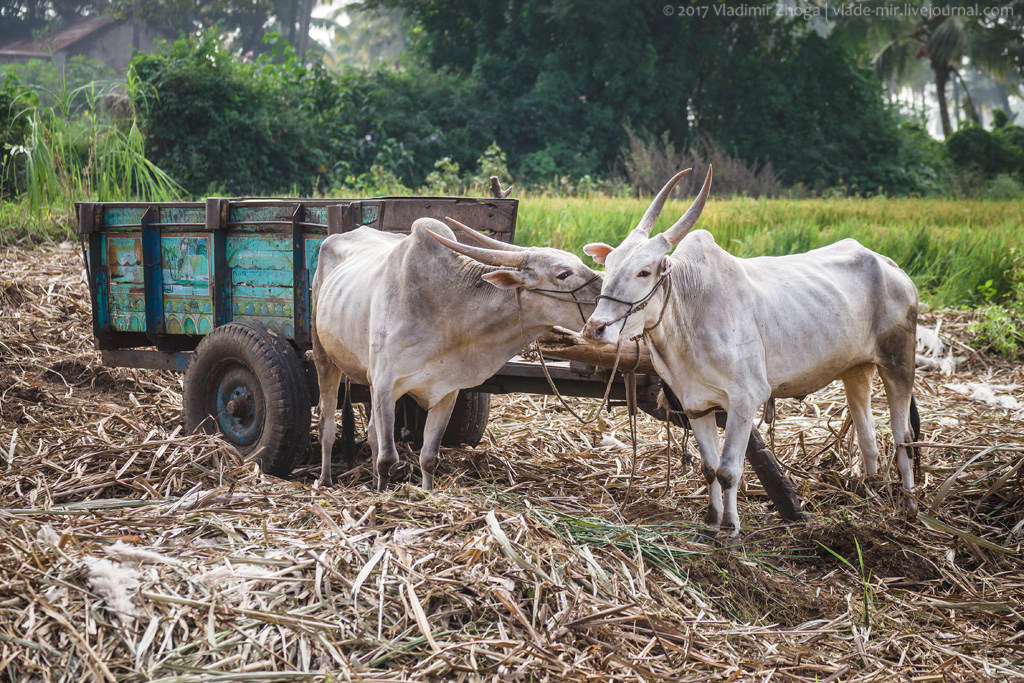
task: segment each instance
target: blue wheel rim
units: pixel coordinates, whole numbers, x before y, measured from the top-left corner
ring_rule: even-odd
[[[265,405],[259,380],[248,368],[241,366],[232,366],[226,370],[216,383],[215,392],[215,413],[219,429],[228,440],[242,448],[250,447],[256,444],[262,434],[266,413]]]

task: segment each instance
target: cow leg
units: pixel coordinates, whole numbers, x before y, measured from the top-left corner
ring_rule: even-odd
[[[756,408],[746,410],[737,406],[730,406],[723,444],[721,460],[716,472],[716,478],[722,490],[724,513],[721,524],[722,528],[732,528],[730,536],[738,538],[740,531],[737,502],[738,485],[743,472],[746,450]]]
[[[424,438],[419,459],[422,477],[422,487],[426,490],[431,490],[433,486],[433,476],[436,466],[440,442],[447,426],[458,396],[459,391],[453,391],[429,410],[424,429]]]
[[[710,413],[701,417],[690,419],[690,425],[701,454],[702,462],[702,471],[708,485],[709,503],[705,520],[709,526],[717,528],[721,523],[723,516],[723,505],[721,485],[717,477],[717,473],[720,462],[718,429],[714,413]]]
[[[875,427],[870,407],[871,383],[875,368],[874,364],[866,364],[852,368],[841,375],[854,427],[864,464],[866,476],[873,477],[877,474],[879,450],[877,445]]]
[[[372,484],[375,491],[377,487],[377,474],[376,465],[378,449],[378,444],[376,428],[375,416],[371,408],[366,430],[366,441],[369,445],[371,450],[370,467],[372,478]]]
[[[880,366],[879,371],[889,404],[892,431],[895,444],[907,443],[915,439],[911,423],[911,409],[914,365],[911,361],[908,371],[893,371]],[[897,465],[901,474],[904,488],[909,493],[914,493],[914,481],[912,464],[908,447],[898,446],[896,452]],[[912,516],[916,516],[918,509],[917,502],[908,495],[904,500],[906,512]]]
[[[319,485],[323,487],[329,487],[333,485],[331,458],[336,435],[335,413],[337,408],[338,394],[342,378],[342,371],[325,357],[314,355],[316,360],[315,365],[317,371],[320,394],[319,410],[320,414],[321,464],[321,473],[319,479]]]
[[[388,485],[392,468],[398,463],[399,459],[394,436],[395,406],[396,402],[393,389],[389,383],[380,383],[372,386],[372,404],[376,441],[378,447],[374,459],[374,479],[377,491],[381,492],[385,490]]]

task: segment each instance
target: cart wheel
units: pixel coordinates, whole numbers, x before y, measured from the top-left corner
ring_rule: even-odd
[[[242,452],[259,460],[264,471],[283,478],[291,472],[295,460],[306,448],[310,432],[311,409],[309,385],[299,358],[287,340],[260,324],[248,322],[234,322],[217,328],[203,338],[193,354],[185,373],[183,393],[183,422],[188,432],[218,433]]]
[[[490,394],[464,390],[460,391],[441,442],[443,446],[454,447],[464,444],[472,447],[478,445],[485,432],[489,415]],[[415,449],[421,447],[427,413],[410,396],[402,396],[396,406],[395,434],[397,440],[410,441]],[[407,431],[403,437],[403,428]]]
[[[449,447],[454,447],[463,444],[473,447],[479,444],[484,435],[488,421],[491,395],[487,393],[464,391],[460,391],[448,425],[442,439],[442,444]]]

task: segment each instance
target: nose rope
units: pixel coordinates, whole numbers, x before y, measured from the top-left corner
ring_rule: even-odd
[[[670,291],[671,287],[671,280],[667,273],[662,275],[646,296],[634,302],[625,301],[606,295],[598,295],[597,300],[606,299],[610,301],[628,306],[626,312],[622,315],[606,323],[605,327],[621,320],[622,324],[619,331],[621,333],[628,321],[628,317],[633,314],[644,310],[649,303],[651,299],[661,286],[667,282],[667,286]],[[640,336],[644,335],[651,330],[660,325],[664,316],[668,301],[668,296],[666,292],[665,301],[658,319],[652,327],[644,329]]]
[[[579,312],[584,325],[588,317],[583,313],[582,306],[584,304],[596,306],[597,301],[582,301],[576,298],[576,292],[588,286],[600,277],[600,275],[594,275],[591,279],[579,286],[571,290],[539,289],[533,289],[527,291],[535,292],[543,296],[560,301],[576,303]],[[559,296],[557,294],[569,294],[572,298],[570,299]]]

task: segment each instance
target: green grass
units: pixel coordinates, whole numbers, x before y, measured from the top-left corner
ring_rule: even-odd
[[[176,182],[146,158],[144,137],[139,127],[137,112],[133,108],[116,118],[103,112],[104,99],[115,90],[92,83],[71,90],[61,76],[57,92],[49,93],[58,103],[53,107],[29,106],[17,114],[27,122],[29,133],[23,143],[13,147],[8,173],[20,172],[24,178],[24,193],[18,197],[0,202],[0,246],[27,245],[74,239],[75,230],[74,202],[79,201],[171,201],[180,197],[180,189]],[[130,78],[126,86],[130,93],[136,86]],[[81,100],[85,108],[74,106]]]
[[[808,199],[804,200],[735,198],[720,200],[710,199],[698,226],[711,232],[719,245],[738,256],[783,255],[821,247],[849,236],[894,260],[915,280],[924,302],[934,307],[976,306],[984,301],[982,289],[990,279],[997,299],[1011,295],[1011,248],[1024,249],[1024,202],[922,199]],[[604,197],[577,198],[525,196],[520,205],[516,237],[518,244],[549,245],[581,254],[587,242],[602,241],[616,246],[637,223],[650,201]],[[665,229],[685,211],[689,200],[668,202],[655,232]]]

